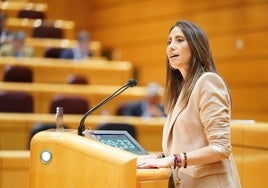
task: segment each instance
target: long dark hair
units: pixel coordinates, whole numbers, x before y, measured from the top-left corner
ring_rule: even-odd
[[[182,95],[182,101],[181,106],[182,104],[184,108],[188,103],[190,96],[195,84],[200,76],[205,72],[213,72],[217,73],[217,72],[207,37],[204,31],[197,25],[189,21],[182,20],[175,23],[171,28],[169,34],[174,27],[179,27],[184,35],[187,41],[192,54],[189,70],[185,78],[184,79],[182,75],[178,69],[172,69],[170,65],[168,59],[166,66],[166,81],[164,97],[163,102],[164,103],[166,112],[169,113],[172,111],[179,96]]]

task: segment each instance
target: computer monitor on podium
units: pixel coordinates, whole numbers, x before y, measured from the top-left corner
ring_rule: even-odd
[[[139,155],[144,155],[148,154],[146,150],[126,131],[105,130],[95,130],[90,133],[90,137],[95,140],[99,141],[104,144],[109,145],[113,147],[124,149],[126,151]]]

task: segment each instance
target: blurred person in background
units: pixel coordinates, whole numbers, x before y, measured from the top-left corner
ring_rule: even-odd
[[[34,55],[34,51],[32,47],[25,45],[25,41],[26,37],[24,31],[21,30],[16,32],[12,35],[12,41],[8,43],[4,44],[0,47],[0,56],[5,56],[22,57],[33,57]]]
[[[3,13],[0,13],[0,46],[6,43],[11,42],[12,38],[12,32],[7,29],[6,25],[7,19],[7,15]]]
[[[70,48],[62,50],[61,55],[60,53],[60,58],[64,59],[68,59],[81,60],[89,58],[91,55],[90,50],[89,52],[90,37],[89,33],[86,31],[80,31],[77,36],[77,44],[72,48]]]
[[[130,116],[150,117],[165,117],[166,113],[165,115],[163,104],[162,106],[161,102],[162,88],[157,83],[151,82],[153,83],[149,83],[146,88],[146,94],[143,100],[138,101],[134,101],[127,104],[123,113],[123,115]]]

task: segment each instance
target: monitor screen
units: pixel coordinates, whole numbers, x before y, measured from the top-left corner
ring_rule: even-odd
[[[129,152],[131,152],[138,155],[143,155],[148,154],[140,144],[126,131],[105,130],[104,130],[94,130],[93,133],[90,134],[91,138],[92,138],[101,142],[104,144],[114,147],[123,149]]]

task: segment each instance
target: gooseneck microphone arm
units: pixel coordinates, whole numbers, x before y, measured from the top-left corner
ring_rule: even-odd
[[[83,133],[85,129],[85,127],[84,123],[88,115],[90,115],[90,114],[101,106],[105,104],[111,100],[112,99],[119,95],[123,92],[130,87],[134,87],[137,83],[138,82],[134,79],[130,79],[127,83],[118,89],[110,95],[104,99],[95,106],[85,113],[80,122],[78,129],[78,135],[83,136]]]

